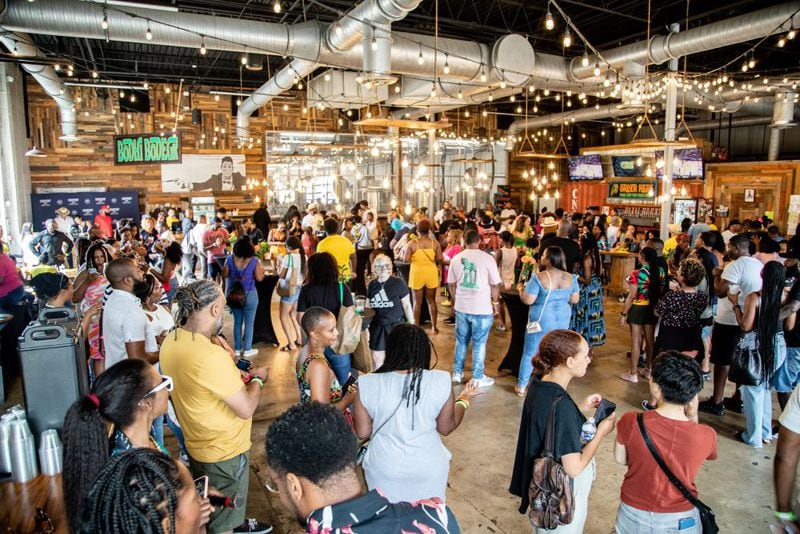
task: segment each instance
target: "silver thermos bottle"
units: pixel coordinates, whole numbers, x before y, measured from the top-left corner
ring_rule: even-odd
[[[26,420],[22,419],[18,419],[11,422],[10,429],[10,449],[12,480],[18,483],[24,483],[38,476],[38,469],[36,459],[36,451],[33,436]]]
[[[59,474],[62,470],[62,456],[63,452],[61,443],[56,429],[49,429],[44,431],[41,435],[39,450],[39,456],[41,471],[43,475],[52,476]]]

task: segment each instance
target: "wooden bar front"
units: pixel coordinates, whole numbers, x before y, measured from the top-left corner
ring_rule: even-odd
[[[617,295],[622,295],[627,293],[628,288],[627,279],[630,274],[636,267],[636,259],[638,254],[629,252],[609,251],[602,251],[601,254],[611,258],[611,267],[607,289]]]

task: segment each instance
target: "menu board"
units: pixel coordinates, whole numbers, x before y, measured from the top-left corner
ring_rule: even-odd
[[[139,165],[177,163],[181,163],[181,139],[179,135],[175,134],[164,136],[153,134],[114,135],[114,165]]]
[[[574,181],[593,180],[603,180],[603,172],[602,163],[600,155],[594,155],[576,156],[568,158],[568,169],[569,179]]]
[[[703,178],[703,167],[702,150],[698,148],[690,148],[686,149],[679,149],[674,151],[672,174],[674,179],[688,179]],[[664,166],[656,165],[656,176],[663,179],[664,173]],[[656,162],[664,159],[664,151],[655,151]]]
[[[612,156],[612,161],[614,172],[614,176],[621,177],[643,177],[645,172],[642,164],[642,160],[641,156],[631,155],[624,155],[622,156]]]

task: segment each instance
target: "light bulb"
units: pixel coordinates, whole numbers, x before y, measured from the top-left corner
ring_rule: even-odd
[[[481,63],[481,73],[480,78],[481,82],[486,82],[487,78],[485,71],[483,70],[483,66]]]
[[[741,67],[741,71],[743,72],[747,72],[748,70],[748,64],[746,60],[742,65]]]
[[[584,51],[584,53],[581,60],[581,65],[584,67],[588,67],[589,65],[589,59],[587,51]]]
[[[371,47],[372,51],[376,51],[378,47],[378,44],[376,39],[374,35],[373,36],[371,40]]]
[[[777,47],[782,48],[784,47],[786,42],[785,38],[781,37],[777,42]]]
[[[151,41],[153,39],[153,35],[148,23],[148,25],[145,35],[147,41]]]
[[[171,92],[171,88],[168,86],[166,86],[164,90],[165,94],[170,94]]]
[[[601,71],[600,70],[599,65],[600,64],[596,63],[595,64],[593,71],[594,76],[599,76]]]
[[[220,100],[220,96],[217,94],[215,95],[214,96],[214,100],[218,102]]]
[[[569,27],[567,27],[563,38],[563,44],[564,48],[568,48],[571,46],[572,42],[571,35],[569,29]]]
[[[554,198],[559,199],[560,197],[560,191],[558,190],[556,190],[554,194]]]
[[[280,1],[275,0],[277,1],[274,2],[273,9],[276,14],[278,14],[281,12],[282,8]]]
[[[755,59],[751,55],[751,58],[749,62],[748,63],[748,67],[751,69],[755,67],[756,63]]]
[[[245,66],[248,64],[248,57],[247,53],[244,53],[241,57],[241,64]]]
[[[482,113],[482,117],[486,117],[488,116],[488,112],[485,110],[483,110]]]
[[[463,93],[460,88],[457,94],[457,97],[458,99],[462,99],[463,97]]]
[[[125,97],[125,93],[124,90],[120,90],[119,93],[119,98],[121,99]]]
[[[490,92],[488,96],[488,99],[490,102],[493,101],[493,94]]]
[[[419,52],[417,60],[418,65],[423,65],[424,63],[424,59],[422,51],[422,47],[420,43],[420,45]]]
[[[450,68],[449,63],[447,57],[448,57],[446,54],[445,59],[446,57],[445,62],[443,70],[444,74],[446,74],[446,75],[450,73]]]
[[[787,33],[787,39],[791,40],[795,38],[796,34],[796,30],[792,29]]]
[[[107,16],[104,14],[101,24],[101,26],[103,30],[107,30],[109,27]]]
[[[548,10],[546,14],[545,23],[545,28],[548,30],[553,30],[555,26],[555,22],[551,13],[549,10],[549,6],[548,5]]]
[[[149,88],[149,84],[146,80],[143,84],[143,88],[144,90],[148,90]]]
[[[92,78],[97,79],[99,75],[97,71],[96,70],[92,70],[91,74]]]
[[[201,36],[201,42],[200,51],[199,49],[200,54],[204,56],[207,54],[207,50],[205,44],[204,45],[204,40]]]
[[[237,106],[241,106],[242,102],[243,101],[239,98],[237,98],[236,103]]]
[[[341,24],[337,21],[334,27],[334,31],[337,36],[339,36],[342,34],[343,30]]]
[[[136,102],[136,97],[134,93],[132,93],[130,99],[131,103]]]

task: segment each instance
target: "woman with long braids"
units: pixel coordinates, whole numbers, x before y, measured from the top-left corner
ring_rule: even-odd
[[[111,459],[101,469],[86,500],[80,525],[74,525],[74,531],[87,534],[106,533],[132,534],[137,533],[198,533],[208,521],[212,508],[207,499],[202,498],[196,490],[188,469],[165,454],[154,450],[138,449]]]
[[[425,331],[417,325],[401,324],[392,329],[386,340],[386,357],[383,365],[375,372],[361,377],[355,403],[355,431],[360,438],[371,438],[363,463],[367,484],[370,490],[378,488],[390,502],[412,502],[431,497],[445,498],[449,467],[450,453],[441,441],[440,435],[448,435],[460,425],[473,397],[479,393],[476,383],[471,381],[455,400],[448,372],[431,369],[431,343]]]
[[[757,354],[761,361],[762,376],[760,384],[755,386],[740,386],[746,423],[746,429],[735,434],[736,439],[756,448],[762,448],[764,443],[769,444],[772,440],[772,403],[771,386],[774,373],[781,366],[786,355],[786,347],[782,327],[782,323],[779,319],[782,295],[785,287],[786,269],[781,263],[773,261],[766,263],[762,271],[762,291],[747,294],[743,308],[738,303],[738,293],[729,293],[728,298],[733,304],[733,309],[740,327],[746,336],[755,331],[757,339]]]
[[[83,313],[88,315],[90,310],[99,310],[102,306],[102,300],[108,285],[108,281],[105,276],[105,266],[113,259],[108,247],[101,242],[95,242],[87,249],[85,261],[86,268],[78,274],[75,280],[72,301],[76,303],[80,302],[80,308]],[[84,332],[88,339],[90,375],[92,379],[104,371],[104,362],[100,346],[100,313],[93,313]]]
[[[604,345],[606,340],[606,330],[604,317],[603,290],[601,279],[603,275],[603,266],[597,241],[593,234],[586,232],[581,239],[581,260],[577,273],[580,289],[579,301],[573,305],[570,325],[570,329],[582,335],[590,347],[594,347]]]
[[[147,448],[166,452],[162,444],[156,441],[151,434],[153,421],[167,411],[168,391],[172,390],[172,380],[168,377],[162,377],[153,366],[141,359],[125,359],[110,367],[97,377],[89,394],[75,401],[66,413],[63,430],[63,488],[67,517],[72,530],[77,530],[77,523],[88,491],[98,472],[109,457],[121,454],[132,449]],[[113,430],[109,439],[109,429]]]

